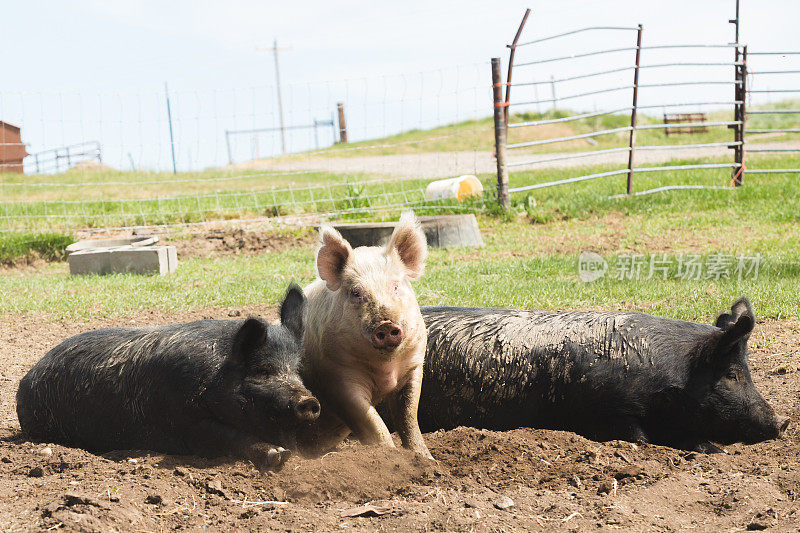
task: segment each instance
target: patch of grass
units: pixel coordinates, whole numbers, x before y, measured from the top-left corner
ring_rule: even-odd
[[[416,285],[421,304],[520,307],[548,309],[594,308],[640,310],[660,315],[708,322],[743,293],[752,298],[758,317],[800,317],[800,198],[795,174],[755,174],[746,176],[745,186],[733,189],[676,191],[615,199],[608,196],[624,191],[624,176],[605,178],[513,195],[513,217],[490,216],[494,177],[482,175],[488,197],[463,204],[449,203],[421,204],[418,214],[465,210],[477,211],[486,246],[477,250],[431,250],[426,276]],[[101,277],[69,277],[63,264],[51,264],[38,272],[11,270],[0,278],[0,314],[42,312],[58,317],[125,316],[149,308],[178,310],[278,302],[290,280],[307,284],[314,276],[313,246],[260,255],[182,260],[177,273],[167,276],[116,275]],[[761,256],[761,267],[757,277],[724,279],[617,279],[610,274],[597,282],[582,283],[577,276],[577,257],[581,250],[594,250],[614,266],[629,254],[666,254],[673,259],[683,253],[700,254],[706,261],[714,254]],[[668,184],[728,185],[730,170],[697,170],[635,175],[635,191]],[[512,173],[512,187],[602,170],[607,167]],[[393,182],[358,191],[358,197],[370,197],[373,218],[377,217],[376,198],[394,194],[412,194]],[[795,156],[749,158],[751,167],[778,168],[799,166]]]
[[[28,258],[39,257],[49,261],[63,260],[66,256],[66,247],[76,241],[72,235],[57,233],[36,233],[22,232],[20,233],[0,233],[0,264],[12,264]]]

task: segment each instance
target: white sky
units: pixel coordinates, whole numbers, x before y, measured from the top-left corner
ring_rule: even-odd
[[[507,57],[506,43],[510,42],[526,6],[533,10],[522,40],[593,25],[644,25],[644,43],[726,43],[733,40],[733,27],[726,21],[734,15],[735,0],[542,0],[491,2],[477,0],[380,2],[354,1],[239,1],[74,0],[5,2],[0,47],[3,52],[3,73],[0,85],[0,120],[23,121],[23,134],[32,151],[102,135],[115,140],[100,139],[124,161],[130,145],[138,147],[142,165],[163,169],[163,156],[148,155],[143,138],[131,140],[113,123],[126,123],[125,113],[133,106],[121,94],[137,94],[141,125],[157,112],[164,81],[176,95],[177,120],[200,122],[212,106],[204,100],[216,89],[236,89],[233,106],[239,110],[250,106],[249,119],[222,120],[239,112],[214,103],[215,131],[231,127],[274,125],[273,60],[269,53],[256,51],[257,46],[270,46],[274,38],[291,49],[281,53],[281,74],[295,123],[328,117],[331,102],[350,96],[349,107],[359,107],[355,80],[343,93],[320,95],[316,82],[360,79],[371,100],[392,99],[374,93],[384,89],[377,80],[383,75],[405,75],[411,78],[419,72],[471,64],[480,77],[490,56]],[[760,50],[800,50],[800,0],[742,0],[740,41]],[[432,115],[441,120],[468,118],[469,113],[484,115],[481,95],[455,105],[440,96],[428,110],[386,112],[380,120],[369,110],[353,111],[354,132],[358,132],[359,112],[373,121],[360,129],[362,138],[433,123]],[[543,47],[543,56],[629,43],[631,37],[593,33]],[[222,136],[214,134],[214,155],[202,158],[196,154],[209,152],[197,141],[193,154],[182,147],[183,167],[223,163]],[[120,103],[102,103],[100,111],[91,109],[98,93],[115,96]],[[595,59],[576,68],[602,70],[613,60]],[[191,111],[180,99],[180,93],[196,95]],[[554,72],[540,68],[531,79],[546,79]],[[575,107],[602,106],[608,100],[592,100]],[[563,93],[592,89],[593,80]],[[454,92],[475,81],[465,75]],[[193,135],[208,136],[198,125]],[[417,89],[423,94],[431,89],[429,84]],[[146,126],[139,135],[150,137]]]

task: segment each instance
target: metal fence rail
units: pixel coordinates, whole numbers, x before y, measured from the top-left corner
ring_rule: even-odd
[[[794,68],[775,70],[766,68],[761,69],[757,68],[748,71],[753,80],[751,85],[757,85],[762,82],[763,76],[768,76],[790,74],[800,74],[796,64],[800,51],[786,51],[782,52],[768,51],[749,51],[750,56],[756,56],[755,62],[762,58],[767,58],[771,56],[790,56],[795,62]],[[791,134],[800,133],[800,120],[796,125],[787,127],[748,127],[746,131],[753,134]],[[747,165],[742,169],[742,174],[767,174],[790,173],[800,173],[800,168],[759,168],[753,165]],[[744,116],[748,119],[753,115],[757,116],[772,115],[800,115],[800,109],[760,109],[758,110],[748,110]],[[776,88],[759,89],[751,88],[747,90],[747,94],[779,94],[800,93],[800,88],[794,87],[780,87]],[[751,149],[744,147],[746,153],[800,153],[800,148],[793,147],[771,148],[761,148]],[[751,59],[751,64],[755,60]]]
[[[606,136],[624,133],[630,133],[627,145],[549,156],[528,158],[498,165],[499,190],[508,178],[502,175],[509,168],[529,167],[546,163],[628,152],[628,167],[576,176],[547,182],[508,188],[509,193],[520,192],[626,174],[628,178],[627,194],[631,193],[632,179],[635,174],[708,169],[731,169],[734,184],[741,184],[743,172],[747,171],[744,163],[745,145],[745,95],[755,92],[795,92],[795,89],[747,90],[747,48],[737,43],[706,44],[688,43],[641,45],[642,27],[637,27],[637,46],[619,46],[596,50],[580,51],[572,54],[545,58],[530,57],[518,63],[517,67],[551,64],[612,53],[636,52],[634,64],[617,66],[603,70],[553,77],[548,81],[523,81],[515,84],[510,81],[510,67],[507,90],[514,86],[533,87],[551,84],[554,98],[540,98],[501,102],[496,100],[495,106],[523,108],[527,106],[551,103],[602,94],[631,90],[633,94],[633,102],[631,106],[573,114],[565,117],[537,119],[495,126],[523,132],[538,126],[571,122],[612,115],[630,114],[631,126],[609,127],[584,133],[533,140],[520,140],[508,143],[502,135],[503,147],[496,146],[496,153],[502,152],[505,160],[505,150],[523,149],[576,140],[592,140]],[[662,131],[672,126],[666,123],[638,124],[636,118],[637,110],[685,107],[707,108],[729,105],[734,111],[734,120],[694,121],[680,125],[687,127],[714,127],[731,129],[734,133],[732,140],[681,144],[636,144],[636,133],[642,131]],[[635,166],[636,151],[683,150],[707,149],[709,148],[731,149],[734,153],[733,162],[656,166]],[[728,86],[734,89],[734,98],[728,100],[710,99],[691,102],[670,101],[656,104],[637,105],[640,91],[659,88],[686,87],[691,86]],[[639,70],[689,66],[706,67],[734,67],[735,78],[727,80],[702,79],[655,82],[639,81]],[[699,55],[713,49],[733,49],[736,53],[733,61],[706,60],[702,56],[686,62],[666,61],[642,65],[641,54],[656,50],[672,51],[678,49],[696,50]],[[632,83],[580,92],[556,98],[553,84],[633,71]],[[528,41],[525,45],[571,36],[588,31],[608,31],[631,28],[592,26]],[[796,128],[750,128],[749,133],[792,133],[800,131]],[[795,110],[781,110],[786,115]],[[759,110],[762,115],[770,112]]]
[[[53,173],[62,172],[71,168],[77,164],[88,161],[95,161],[102,164],[101,146],[99,142],[95,141],[89,141],[65,146],[34,153],[29,155],[25,163],[28,167],[30,172],[37,173]]]

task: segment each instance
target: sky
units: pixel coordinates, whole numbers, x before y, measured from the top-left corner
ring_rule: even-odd
[[[592,25],[644,26],[643,43],[731,43],[735,0],[588,0],[479,2],[474,0],[381,2],[353,1],[161,1],[75,0],[6,2],[0,48],[5,51],[0,96],[0,120],[22,122],[24,140],[36,151],[85,140],[100,140],[112,166],[163,169],[170,166],[163,84],[169,83],[181,170],[227,163],[224,130],[278,126],[274,65],[271,52],[262,50],[276,40],[284,49],[279,54],[286,123],[300,125],[329,119],[336,101],[345,100],[355,139],[490,114],[485,105],[489,57],[507,59],[507,49],[526,7],[533,9],[521,41]],[[800,17],[798,0],[742,0],[740,41],[760,50],[799,50],[800,44],[796,24]],[[519,51],[520,60],[629,44],[633,34],[623,32],[590,32]],[[551,75],[604,69],[624,59],[602,57],[558,69],[556,64],[520,72],[520,80],[546,80]],[[235,159],[274,154],[278,147],[275,133],[234,141]],[[314,148],[312,130],[292,135],[290,150]],[[610,95],[573,103],[584,110],[619,104]],[[557,91],[566,94],[590,90],[599,82],[591,79]],[[702,76],[702,72],[664,74],[653,81]],[[728,58],[730,50],[704,51],[704,58]],[[317,132],[322,144],[332,141],[333,131]],[[694,59],[698,51],[682,51],[684,60]],[[651,53],[652,60],[679,56]]]

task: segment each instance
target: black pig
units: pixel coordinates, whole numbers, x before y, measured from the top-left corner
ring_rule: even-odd
[[[66,444],[99,453],[120,449],[144,449],[174,454],[195,454],[208,457],[230,455],[251,460],[259,468],[282,466],[296,442],[296,432],[319,417],[320,404],[303,385],[298,375],[304,297],[298,286],[290,286],[280,310],[282,326],[273,326],[256,317],[243,320],[205,320],[184,324],[147,328],[114,328],[87,332],[68,339],[51,350],[22,378],[17,395],[17,414],[24,434],[33,439]]]
[[[741,298],[711,326],[635,313],[613,312],[549,312],[467,308],[421,308],[428,330],[428,342],[418,420],[423,432],[462,425],[493,429],[529,427],[571,430],[596,440],[646,441],[680,448],[707,451],[720,450],[711,443],[727,444],[739,441],[753,443],[778,437],[786,428],[790,419],[777,416],[753,385],[748,367],[747,341],[756,319],[748,300]]]

